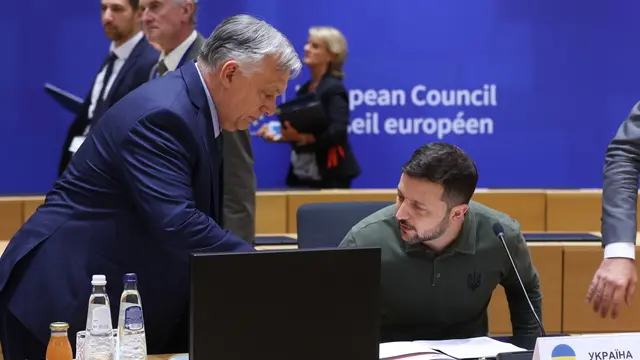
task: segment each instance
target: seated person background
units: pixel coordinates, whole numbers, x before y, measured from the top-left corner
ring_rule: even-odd
[[[520,225],[509,216],[470,200],[476,188],[478,176],[475,164],[469,156],[456,146],[443,143],[431,143],[420,147],[403,167],[398,189],[396,204],[383,209],[369,216],[353,227],[339,247],[382,247],[381,287],[382,320],[381,341],[424,340],[437,340],[488,336],[487,308],[493,292],[499,284],[503,286],[508,300],[514,336],[538,336],[539,329],[501,242],[493,233],[492,226],[497,221],[505,228],[505,239],[536,312],[541,320],[541,294],[537,272],[532,263],[526,242],[520,232]]]

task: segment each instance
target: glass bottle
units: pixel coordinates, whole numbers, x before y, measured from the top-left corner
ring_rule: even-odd
[[[73,354],[70,342],[68,336],[68,331],[69,325],[65,322],[55,322],[50,325],[51,335],[46,352],[46,360],[73,360]]]

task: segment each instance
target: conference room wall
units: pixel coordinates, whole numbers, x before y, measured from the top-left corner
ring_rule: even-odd
[[[616,319],[604,318],[593,312],[592,305],[585,302],[586,291],[593,278],[593,274],[603,259],[603,249],[597,244],[565,244],[564,251],[563,291],[562,295],[563,301],[563,332],[568,333],[628,332],[635,332],[640,331],[640,297],[637,290],[630,307],[623,303],[620,307],[620,313]],[[636,246],[636,259],[638,256],[638,246]]]
[[[508,214],[520,222],[523,232],[589,232],[600,231],[601,203],[601,190],[489,190],[479,189],[472,199]],[[354,189],[348,190],[299,191],[258,191],[256,199],[256,230],[258,234],[271,234],[296,233],[296,214],[299,206],[306,203],[344,201],[395,201],[395,189]],[[14,196],[10,197],[0,197],[0,239],[9,239],[44,200],[43,196]]]
[[[640,30],[635,24],[636,5],[632,2],[618,2],[608,8],[606,17],[599,2],[582,2],[578,13],[573,2],[546,0],[497,1],[484,0],[404,1],[400,7],[397,2],[363,2],[366,12],[356,3],[348,8],[342,0],[315,2],[272,0],[200,1],[197,29],[206,36],[227,15],[245,12],[266,19],[288,36],[301,55],[310,25],[332,25],[343,31],[349,44],[345,83],[352,99],[350,138],[364,173],[353,182],[356,188],[393,188],[400,168],[414,149],[428,141],[444,141],[458,144],[476,160],[480,171],[480,186],[495,188],[580,188],[601,186],[601,170],[605,146],[640,95],[640,73],[634,60],[640,56],[640,47],[628,46],[640,38]],[[109,46],[100,26],[98,0],[7,1],[0,17],[0,28],[6,34],[21,34],[5,40],[4,50],[17,56],[0,57],[2,91],[0,133],[0,169],[11,176],[0,176],[0,194],[35,194],[48,192],[54,181],[63,137],[72,117],[44,93],[42,84],[49,82],[84,97]],[[256,138],[252,140],[260,189],[282,188],[289,159],[289,146],[271,144]],[[491,96],[482,103],[461,100],[447,105],[438,100],[444,90],[485,91],[485,84]],[[306,69],[300,77],[290,82],[285,99],[290,99],[309,75]],[[399,132],[399,119],[414,125]],[[399,62],[406,71],[396,72]]]

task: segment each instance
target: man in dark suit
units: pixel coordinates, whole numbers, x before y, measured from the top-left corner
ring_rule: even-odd
[[[162,76],[181,67],[185,63],[196,59],[205,41],[204,37],[195,29],[197,9],[197,0],[141,0],[141,7],[143,11],[143,23],[144,31],[149,40],[159,45],[163,49],[154,72],[150,75],[154,78]],[[256,178],[254,170],[254,159],[248,130],[223,131],[223,146],[225,154],[224,173],[224,209],[221,225],[245,240],[251,243],[255,236],[255,208]]]
[[[148,80],[148,75],[157,60],[158,53],[145,39],[141,30],[141,12],[139,8],[139,0],[101,0],[102,23],[106,36],[112,41],[109,53],[100,68],[89,93],[86,97],[80,113],[76,116],[67,133],[62,149],[58,175],[62,174],[66,168],[71,158],[85,139],[91,127],[108,108],[128,93]]]
[[[587,293],[587,301],[592,302],[594,310],[605,317],[610,313],[614,319],[618,314],[618,307],[624,302],[629,305],[634,294],[637,281],[637,273],[635,261],[637,222],[638,177],[640,173],[640,101],[634,107],[626,120],[622,123],[607,149],[605,159],[602,201],[602,244],[604,248],[604,259],[595,274]]]
[[[15,235],[0,259],[0,339],[6,359],[39,359],[44,357],[49,334],[48,323],[64,320],[70,324],[70,339],[74,347],[76,332],[85,328],[92,274],[106,274],[113,323],[117,324],[118,299],[122,289],[122,276],[129,272],[137,273],[144,306],[147,347],[150,354],[188,352],[189,254],[196,252],[221,252],[254,251],[251,246],[217,224],[221,215],[222,185],[221,168],[225,158],[219,141],[221,129],[229,131],[248,128],[249,123],[262,115],[274,113],[276,99],[285,89],[289,78],[300,72],[301,63],[292,45],[281,33],[266,23],[245,15],[228,18],[216,28],[205,44],[196,64],[191,62],[162,78],[142,85],[109,109],[91,132],[43,203]]]

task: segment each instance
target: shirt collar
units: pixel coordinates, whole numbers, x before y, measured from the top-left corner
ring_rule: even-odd
[[[205,91],[210,109],[213,123],[214,134],[216,138],[220,135],[220,127],[216,109],[209,91],[199,68],[196,62],[196,69],[197,71]]]
[[[142,38],[144,33],[139,32],[138,33],[121,45],[116,48],[113,41],[110,46],[110,51],[114,53],[118,58],[118,59],[125,60],[128,58],[133,51],[135,47]]]
[[[194,30],[185,40],[172,51],[168,54],[162,53],[159,60],[164,60],[165,65],[169,71],[173,71],[177,69],[182,58],[189,48],[197,38],[197,31]]]

